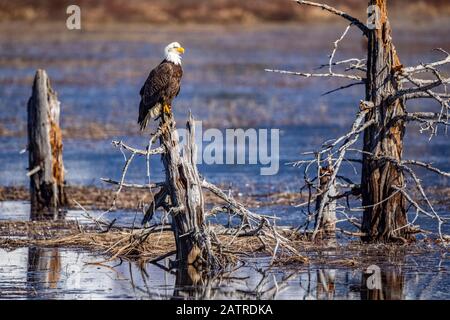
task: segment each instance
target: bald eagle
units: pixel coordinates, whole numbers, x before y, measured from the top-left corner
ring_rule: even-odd
[[[139,109],[139,115],[138,122],[141,130],[144,130],[149,120],[157,118],[162,112],[170,114],[172,101],[180,92],[180,85],[183,72],[181,65],[181,56],[184,52],[184,48],[177,42],[173,42],[167,46],[164,51],[165,55],[165,59],[155,68],[150,73],[140,91],[141,99]]]

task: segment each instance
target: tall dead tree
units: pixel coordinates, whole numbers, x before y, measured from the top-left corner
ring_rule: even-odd
[[[366,89],[366,101],[370,101],[373,105],[366,116],[365,122],[374,120],[374,124],[364,131],[364,140],[361,188],[362,192],[362,204],[365,208],[362,223],[362,231],[368,234],[362,238],[367,241],[387,241],[399,238],[409,239],[413,236],[405,226],[407,225],[406,202],[404,195],[397,189],[403,189],[405,185],[403,171],[392,161],[386,161],[384,157],[389,157],[400,163],[402,159],[405,124],[404,117],[406,113],[404,102],[401,96],[395,94],[402,89],[402,85],[395,74],[403,69],[392,41],[392,33],[387,10],[387,0],[370,0],[368,5],[377,7],[378,28],[368,30],[368,47]]]
[[[37,70],[33,84],[32,95],[28,102],[28,141],[29,163],[29,172],[26,174],[30,177],[31,215],[31,219],[36,220],[52,218],[56,218],[60,208],[66,205],[66,198],[64,190],[64,168],[62,156],[62,136],[59,124],[60,112],[60,103],[57,98],[56,92],[52,88],[47,73],[43,70]]]
[[[321,73],[311,73],[266,69],[266,71],[305,77],[332,77],[351,80],[351,83],[324,93],[328,94],[358,85],[365,85],[366,99],[360,102],[360,107],[350,131],[338,138],[325,142],[319,150],[303,153],[307,155],[314,155],[314,159],[297,161],[294,166],[304,166],[305,183],[310,193],[309,201],[298,206],[309,205],[317,200],[317,207],[314,213],[309,212],[308,221],[314,216],[316,221],[322,222],[331,205],[338,199],[347,199],[344,206],[337,206],[337,213],[342,214],[345,221],[358,228],[358,233],[335,228],[349,235],[360,236],[365,242],[408,242],[422,229],[415,224],[418,215],[422,214],[436,221],[440,241],[445,242],[449,239],[441,233],[444,219],[437,214],[412,166],[419,166],[445,177],[450,177],[450,174],[421,161],[402,159],[405,126],[407,122],[419,122],[421,132],[430,131],[430,138],[437,134],[437,129],[440,125],[447,129],[449,123],[450,97],[445,86],[450,83],[450,78],[445,78],[439,68],[450,63],[450,54],[441,48],[437,50],[446,56],[441,60],[412,67],[405,67],[401,64],[392,40],[387,8],[387,0],[368,0],[368,21],[367,25],[346,13],[328,5],[309,1],[296,0],[296,4],[316,7],[343,18],[350,23],[339,38],[334,43],[328,62],[319,67],[328,71]],[[368,40],[367,58],[351,58],[339,61],[334,60],[340,42],[343,41],[351,27],[357,27]],[[440,112],[408,112],[406,101],[418,98],[432,99],[441,106]],[[361,164],[361,183],[356,183],[338,173],[343,163],[350,163],[356,172],[353,162]],[[412,187],[418,191],[425,208],[409,193],[406,176],[413,182]],[[362,207],[350,208],[349,197],[362,197]],[[407,201],[416,212],[414,221],[408,221],[407,212]],[[346,208],[352,211],[363,211],[362,223],[357,222],[357,218],[346,212]],[[325,166],[332,172],[324,185],[322,170]],[[323,223],[316,223],[312,239],[325,227]],[[354,146],[361,135],[364,135],[362,150]],[[315,177],[310,176],[309,171],[316,165]],[[347,156],[351,153],[362,158]],[[342,192],[335,194],[337,186]],[[315,196],[311,195],[315,188]]]

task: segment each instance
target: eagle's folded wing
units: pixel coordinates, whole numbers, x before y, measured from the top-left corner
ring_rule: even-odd
[[[139,109],[139,115],[138,122],[143,130],[146,126],[149,119],[154,117],[159,114],[161,106],[158,105],[163,93],[169,87],[173,72],[172,64],[166,63],[162,63],[151,71],[146,81],[140,91],[141,99]]]

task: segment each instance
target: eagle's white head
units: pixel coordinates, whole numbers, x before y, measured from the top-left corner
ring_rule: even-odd
[[[166,46],[164,51],[165,53],[165,58],[166,60],[178,65],[181,65],[181,54],[183,54],[185,50],[184,49],[178,42],[173,42]]]

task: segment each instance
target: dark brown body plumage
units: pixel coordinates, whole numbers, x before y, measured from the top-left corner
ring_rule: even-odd
[[[141,99],[139,109],[139,115],[138,122],[142,131],[145,127],[150,119],[158,116],[162,110],[163,106],[167,105],[171,106],[173,99],[179,94],[181,81],[183,73],[182,67],[169,61],[164,60],[154,69],[150,73],[146,81],[140,91]]]

